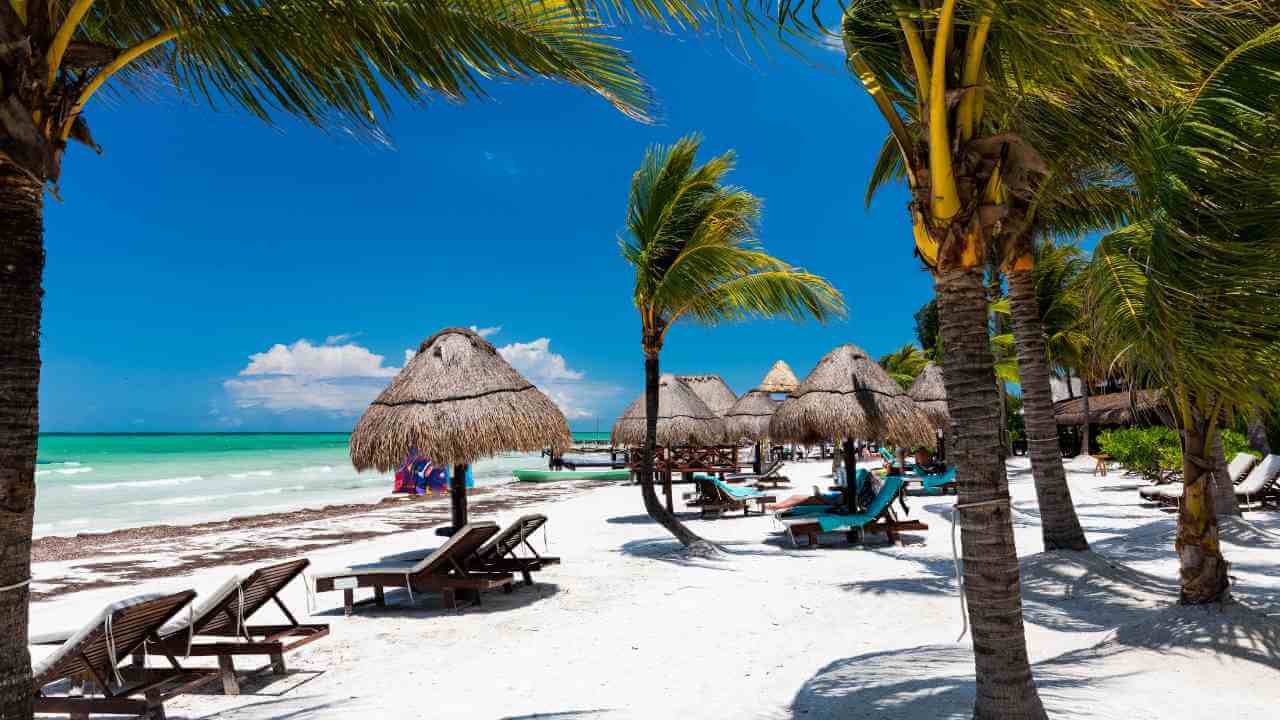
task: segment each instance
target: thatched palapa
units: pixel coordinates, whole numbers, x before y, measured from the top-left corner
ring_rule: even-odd
[[[672,375],[664,373],[659,382],[659,400],[656,442],[659,447],[695,446],[702,447],[716,446],[725,441],[725,422],[709,408],[689,386]],[[612,440],[615,445],[633,447],[643,446],[645,439],[645,397],[643,393],[629,405],[613,426]]]
[[[756,389],[766,393],[790,393],[796,390],[800,384],[796,375],[785,361],[777,360]]]
[[[398,468],[412,448],[441,465],[470,464],[479,459],[507,451],[532,451],[549,447],[562,451],[570,446],[570,434],[565,417],[555,404],[504,360],[490,343],[468,328],[446,328],[429,337],[361,417],[350,438],[350,456],[357,471],[372,468],[385,472]]]
[[[753,390],[744,394],[726,413],[724,417],[728,439],[732,441],[747,439],[758,442],[768,439],[770,421],[781,401],[772,399],[769,393],[759,390]]]
[[[857,438],[888,441],[901,446],[928,445],[934,443],[934,431],[925,415],[890,376],[860,348],[848,343],[828,353],[792,394],[780,405],[771,422],[770,435],[772,440],[811,443],[838,438]]]
[[[929,419],[936,429],[947,430],[950,420],[942,367],[930,361],[914,381],[908,393],[917,406]]]
[[[687,384],[712,412],[721,417],[734,405],[737,400],[736,394],[719,375],[709,374],[707,375],[688,375],[676,376],[678,380]]]
[[[1159,422],[1158,411],[1161,401],[1160,392],[1149,390],[1138,390],[1132,394],[1126,391],[1093,396],[1089,398],[1089,423],[1103,425],[1120,425],[1138,423]],[[1057,424],[1065,426],[1083,425],[1085,421],[1084,398],[1076,398],[1053,403]]]

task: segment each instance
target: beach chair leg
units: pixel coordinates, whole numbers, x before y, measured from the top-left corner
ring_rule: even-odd
[[[523,583],[527,586],[531,586],[533,583],[532,574],[527,568],[522,570]]]
[[[151,690],[145,693],[145,697],[147,704],[147,708],[145,716],[148,720],[166,720],[166,717],[163,705],[163,700],[158,690]]]
[[[457,599],[455,590],[451,588],[445,588],[442,592],[442,598],[445,606],[451,609],[457,609],[458,607]]]
[[[503,585],[503,594],[511,594],[514,590],[513,583],[507,583]]]
[[[219,674],[222,680],[224,694],[229,695],[239,695],[239,685],[236,677],[233,660],[230,655],[218,655]]]
[[[286,667],[283,653],[273,653],[269,655],[272,674],[279,676],[282,676],[286,674]]]
[[[386,607],[384,587],[379,585],[374,588],[376,606],[381,607]]]
[[[348,616],[352,615],[354,604],[354,593],[353,589],[344,589],[344,607],[345,615]]]

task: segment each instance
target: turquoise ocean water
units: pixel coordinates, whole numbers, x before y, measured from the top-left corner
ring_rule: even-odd
[[[392,475],[374,472],[356,473],[348,458],[347,433],[241,434],[41,434],[36,472],[37,491],[34,536],[77,534],[156,524],[179,524],[342,503],[373,502],[392,493]],[[510,482],[512,470],[521,467],[545,468],[547,462],[537,454],[513,453],[480,461],[472,470],[477,485]],[[593,433],[575,433],[575,441],[596,440]]]

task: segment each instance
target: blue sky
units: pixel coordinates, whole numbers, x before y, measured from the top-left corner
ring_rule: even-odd
[[[239,112],[219,112],[163,94],[144,100],[122,98],[90,108],[90,120],[104,156],[74,146],[64,164],[61,201],[48,198],[41,426],[44,431],[345,430],[421,340],[445,325],[477,325],[518,367],[561,402],[576,429],[605,428],[642,386],[642,359],[628,268],[617,252],[630,176],[647,146],[700,131],[707,155],[734,147],[740,158],[733,180],[765,199],[761,239],[772,253],[829,278],[847,297],[849,320],[829,325],[758,322],[712,328],[682,326],[669,334],[662,369],[679,373],[719,372],[739,394],[753,387],[776,359],[784,359],[802,376],[834,346],[852,341],[876,356],[913,340],[912,313],[931,297],[931,281],[911,253],[905,191],[893,187],[864,210],[863,185],[885,133],[882,120],[833,52],[817,51],[806,60],[778,51],[747,64],[718,40],[626,31],[625,43],[660,99],[662,118],[655,126],[635,123],[580,89],[547,82],[490,84],[490,98],[459,105],[440,100],[423,107],[398,105],[388,127],[394,148],[369,145],[293,123],[272,129]]]

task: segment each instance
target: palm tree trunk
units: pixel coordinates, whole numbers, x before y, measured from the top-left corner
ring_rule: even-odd
[[[643,499],[647,513],[686,547],[698,546],[701,552],[714,551],[712,545],[691,531],[663,505],[656,493],[653,479],[659,397],[660,368],[658,353],[646,354],[645,370],[646,437],[641,457],[640,478]]]
[[[1084,422],[1081,429],[1081,435],[1082,441],[1081,452],[1087,456],[1091,454],[1091,422],[1090,399],[1090,391],[1089,382],[1082,373],[1081,376],[1081,386],[1084,416]]]
[[[1217,516],[1242,516],[1236,497],[1234,486],[1228,470],[1228,465],[1222,440],[1222,432],[1214,432],[1214,440],[1212,446],[1214,469],[1211,486],[1214,497],[1214,505]]]
[[[1041,513],[1042,533],[1045,550],[1088,550],[1088,545],[1075,510],[1065,475],[1059,444],[1041,318],[1036,297],[1033,273],[1024,271],[1013,271],[1008,274],[1009,291],[1022,393],[1025,425],[1037,499]]]
[[[1179,558],[1181,583],[1180,602],[1187,605],[1217,602],[1229,597],[1229,582],[1227,574],[1227,564],[1221,553],[1213,495],[1209,487],[1212,464],[1208,451],[1212,443],[1206,436],[1208,420],[1197,418],[1184,429],[1183,473],[1185,486],[1183,500],[1179,507],[1177,534],[1175,546]]]
[[[1271,450],[1266,426],[1262,419],[1264,408],[1256,408],[1247,416],[1247,429],[1248,439],[1251,449],[1264,455],[1271,454]]]
[[[0,165],[0,362],[0,587],[12,588],[0,592],[0,690],[0,717],[16,719],[32,717],[31,665],[27,645],[29,592],[23,583],[29,579],[35,487],[34,476],[38,428],[39,344],[42,294],[41,281],[44,262],[42,206],[43,186],[6,165]]]
[[[987,299],[981,271],[961,270],[938,273],[935,281],[943,343],[947,353],[943,371],[954,435],[948,451],[958,471],[957,519],[961,524],[964,590],[973,637],[977,692],[974,713],[976,720],[1039,720],[1047,718],[1031,673],[1022,614],[1018,560],[1014,543],[1005,464],[1000,456],[998,426],[999,409],[987,323]]]

